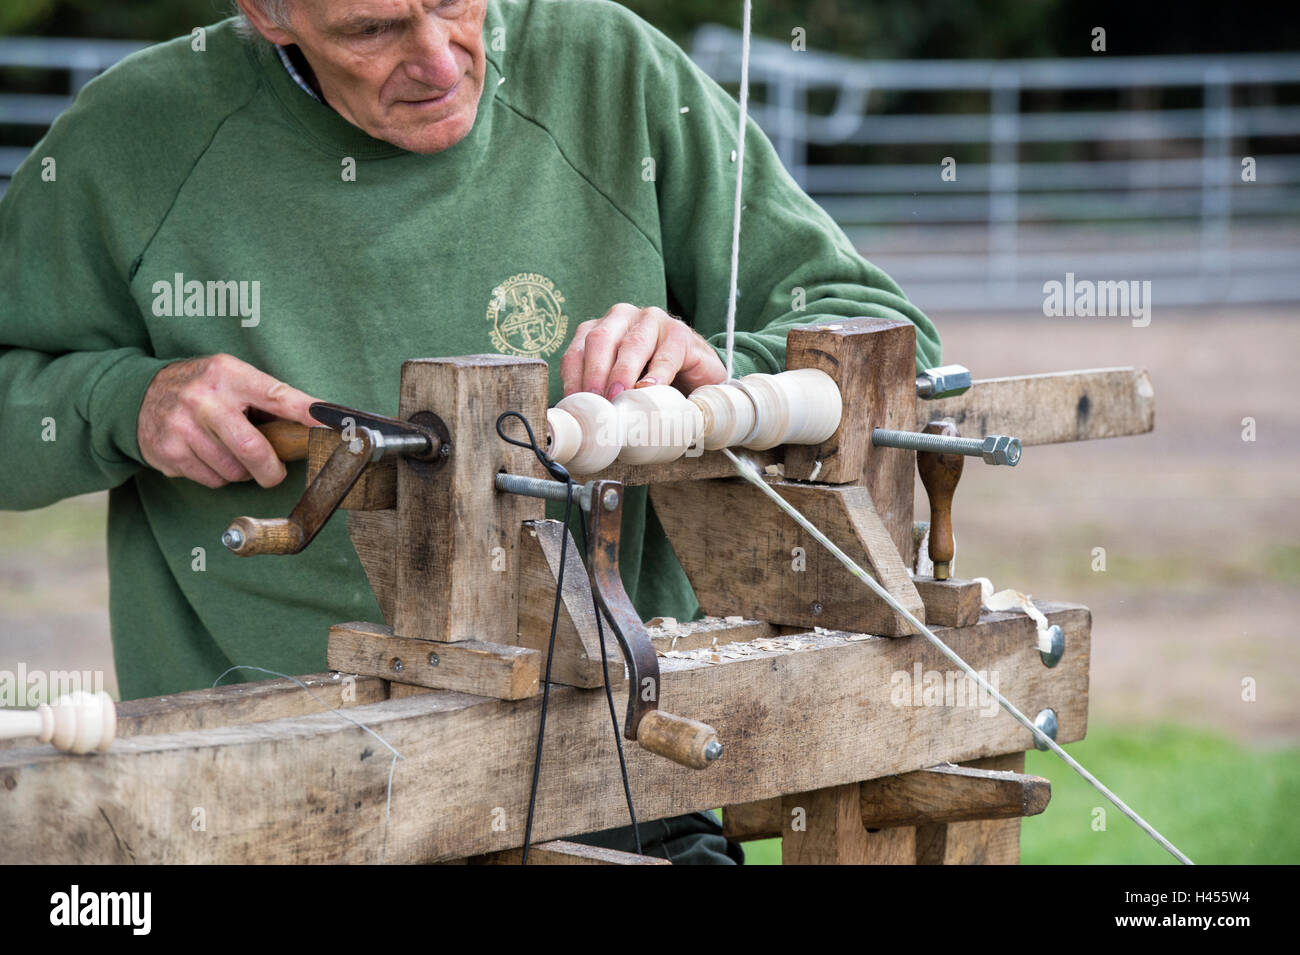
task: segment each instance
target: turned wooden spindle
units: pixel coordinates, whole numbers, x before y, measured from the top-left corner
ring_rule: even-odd
[[[775,375],[755,374],[719,385],[707,385],[695,390],[688,399],[672,386],[660,385],[624,391],[612,402],[590,392],[569,395],[547,412],[550,457],[576,474],[592,474],[617,461],[627,465],[668,463],[684,455],[694,444],[710,450],[736,446],[762,451],[784,444],[817,444],[829,438],[839,426],[843,401],[833,378],[818,369],[799,369]]]
[[[52,705],[43,704],[32,710],[0,710],[0,738],[8,739],[35,737],[42,743],[51,743],[59,750],[79,754],[95,751],[106,752],[116,733],[116,713],[112,700],[105,692],[91,693],[79,690],[62,696]]]
[[[917,452],[917,464],[919,475],[928,495],[930,507],[929,555],[934,565],[934,579],[945,580],[950,578],[950,564],[954,557],[955,548],[952,524],[952,502],[956,487],[960,479],[965,459],[963,455],[928,452]],[[957,427],[950,420],[929,422],[922,433],[960,437]]]

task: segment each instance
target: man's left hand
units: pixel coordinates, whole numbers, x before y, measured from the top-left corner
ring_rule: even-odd
[[[672,384],[687,393],[702,385],[719,383],[726,379],[725,367],[714,348],[685,323],[659,308],[641,308],[623,303],[613,306],[602,319],[583,322],[577,327],[574,338],[562,358],[561,373],[565,396],[582,390],[600,394],[611,400],[624,390],[658,384]]]

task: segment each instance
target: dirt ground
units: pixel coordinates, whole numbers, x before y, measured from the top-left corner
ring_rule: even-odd
[[[1040,598],[1086,603],[1093,611],[1092,720],[1109,724],[1158,720],[1215,729],[1244,742],[1293,742],[1300,739],[1300,644],[1292,634],[1300,573],[1300,406],[1289,396],[1300,354],[1300,326],[1296,308],[1163,312],[1156,306],[1149,327],[1135,328],[1126,320],[934,314],[945,342],[945,360],[969,365],[977,377],[1135,364],[1150,370],[1156,393],[1156,431],[1146,436],[1028,449],[1015,470],[969,463],[956,497],[957,575],[990,577],[997,588],[1012,586]],[[105,496],[92,494],[31,514],[0,513],[0,669],[104,669],[114,690],[107,615],[107,581],[103,541]],[[1257,440],[1242,441],[1243,417],[1255,419]],[[1254,679],[1256,702],[1243,701],[1243,679]],[[1105,548],[1106,571],[1092,570],[1097,547]],[[926,513],[924,494],[919,493],[918,519]]]

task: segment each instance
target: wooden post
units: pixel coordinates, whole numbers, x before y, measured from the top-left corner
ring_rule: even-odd
[[[544,361],[496,355],[411,360],[403,363],[399,416],[408,420],[420,412],[438,415],[450,431],[451,454],[441,466],[405,458],[398,463],[396,564],[393,630],[399,636],[446,641],[474,640],[513,645],[517,619],[518,539],[520,522],[544,518],[544,501],[496,492],[492,480],[496,472],[534,473],[535,459],[531,451],[505,443],[496,432],[497,416],[510,409],[522,413],[538,434],[544,434],[548,371]],[[508,433],[521,434],[523,430],[515,421]]]
[[[911,430],[916,415],[915,327],[902,320],[859,318],[791,329],[787,341],[787,368],[820,368],[836,380],[844,400],[844,412],[838,431],[818,446],[790,446],[786,448],[785,474],[788,479],[832,483],[862,483],[869,489],[873,503],[901,555],[910,554],[914,488],[914,452],[871,446],[873,428]]]

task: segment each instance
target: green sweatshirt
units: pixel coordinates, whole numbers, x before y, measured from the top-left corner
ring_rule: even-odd
[[[560,399],[559,361],[578,324],[621,302],[668,308],[721,347],[729,274],[737,104],[664,36],[613,2],[491,0],[486,23],[487,77],[475,124],[466,139],[440,154],[416,155],[371,138],[296,85],[268,43],[242,38],[231,19],[208,28],[202,52],[186,37],[135,54],[87,85],[19,169],[0,205],[0,509],[37,508],[69,496],[111,487],[108,538],[114,652],[123,699],[203,687],[233,663],[298,673],[324,670],[328,626],[339,621],[382,619],[339,514],[303,555],[236,559],[220,545],[221,532],[235,515],[286,515],[305,487],[302,463],[274,490],[246,482],[215,490],[144,467],[137,439],[138,408],[154,374],[170,361],[225,351],[318,398],[386,414],[396,414],[400,364],[411,357],[499,352],[544,357],[551,365],[551,402]],[[840,229],[792,183],[763,134],[751,123],[747,132],[735,374],[782,370],[787,329],[830,317],[901,316],[918,326],[917,367],[939,362],[937,331],[887,276],[858,256]],[[691,618],[699,608],[641,488],[626,505],[621,567],[639,612]]]

